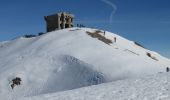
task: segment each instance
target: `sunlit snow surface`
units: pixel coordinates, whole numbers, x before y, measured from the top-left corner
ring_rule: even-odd
[[[106,85],[106,90],[107,87],[114,88],[114,81],[123,80],[123,82],[129,79],[137,78],[142,77],[146,75],[151,75],[166,71],[166,67],[170,66],[170,60],[167,59],[156,53],[138,46],[132,41],[126,39],[115,34],[106,31],[105,37],[103,32],[98,33],[113,42],[109,45],[105,43],[98,38],[95,38],[88,35],[87,32],[91,32],[92,33],[98,31],[97,29],[83,28],[70,28],[68,29],[60,30],[48,33],[44,35],[31,38],[27,38],[21,37],[13,40],[0,43],[0,99],[5,100],[17,100],[23,97],[29,98],[33,96],[43,95],[48,94],[47,96],[53,93],[59,93],[63,91],[71,90],[83,87],[105,83],[96,87],[100,90],[99,87],[102,86],[101,88]],[[20,77],[22,81],[20,86],[15,86],[13,90],[11,89],[12,79],[17,78],[15,77]],[[92,87],[87,87],[88,93],[84,93],[82,92],[85,96],[91,93],[94,94],[93,98],[97,95],[94,91],[89,92]],[[158,60],[155,60],[145,54],[149,53]],[[116,87],[121,89],[121,85]],[[113,40],[116,36],[116,42]],[[80,97],[76,100],[81,100]],[[132,82],[127,84],[127,85],[131,84]],[[124,98],[121,94],[119,95]],[[72,98],[75,100],[77,98]],[[68,98],[70,99],[70,95]]]
[[[159,73],[159,74],[151,76],[145,76],[145,78],[135,79],[128,79],[114,82],[106,83],[94,86],[91,86],[73,90],[57,93],[41,95],[34,97],[23,98],[20,100],[169,100],[170,98],[170,73]]]

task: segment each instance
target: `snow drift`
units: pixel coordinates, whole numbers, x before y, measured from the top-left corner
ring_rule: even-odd
[[[143,77],[138,79],[130,79],[122,80],[114,82],[106,83],[98,85],[71,90],[57,93],[47,94],[37,96],[33,97],[22,98],[19,100],[169,100],[170,98],[170,82],[169,73],[159,73],[159,74],[148,76]]]
[[[166,67],[170,66],[170,60],[165,58],[158,54],[152,51],[146,49],[136,44],[135,43],[113,33],[107,32],[103,33],[103,30],[94,29],[86,28],[71,28],[50,32],[40,36],[29,38],[21,37],[14,40],[4,42],[0,43],[0,98],[4,100],[16,100],[21,97],[26,97],[39,95],[56,92],[70,90],[82,87],[119,80],[138,77],[146,75],[154,74],[160,72],[165,72]],[[17,77],[21,77],[21,85],[15,86],[13,90],[10,85],[12,84],[12,79]]]

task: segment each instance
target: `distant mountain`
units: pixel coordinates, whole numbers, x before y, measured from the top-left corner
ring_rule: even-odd
[[[0,43],[0,98],[3,100],[17,100],[22,97],[29,97],[53,93],[70,90],[93,85],[127,79],[142,77],[146,75],[150,75],[155,74],[161,72],[165,72],[167,67],[170,67],[170,60],[162,56],[155,52],[145,49],[142,45],[132,41],[130,41],[120,36],[113,33],[97,29],[85,28],[69,28],[67,29],[59,30],[40,35],[41,36],[25,37],[21,37],[14,40],[3,42]],[[19,77],[20,81],[16,80]],[[13,89],[11,88],[13,83]]]

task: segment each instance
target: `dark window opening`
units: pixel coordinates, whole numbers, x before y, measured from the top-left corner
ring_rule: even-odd
[[[69,28],[69,24],[65,24],[65,28]]]
[[[62,24],[60,24],[60,28],[63,29],[64,28]]]
[[[65,19],[68,24],[69,20],[69,19],[67,18]]]

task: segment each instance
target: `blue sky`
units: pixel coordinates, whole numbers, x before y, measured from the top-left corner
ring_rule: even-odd
[[[0,41],[8,40],[24,34],[36,34],[40,32],[45,32],[46,30],[45,22],[43,16],[63,11],[74,13],[76,15],[76,19],[75,23],[80,23],[86,25],[87,27],[91,27],[103,29],[116,33],[128,39],[136,41],[142,44],[147,48],[156,51],[165,56],[170,58],[170,44],[169,46],[170,40],[170,5],[169,7],[170,1],[168,0],[108,0],[111,2],[117,7],[113,9],[109,4],[108,4],[100,0],[1,0],[0,7],[0,15],[1,13],[0,20]],[[110,22],[110,15],[113,10],[116,12],[112,18],[112,22]]]

